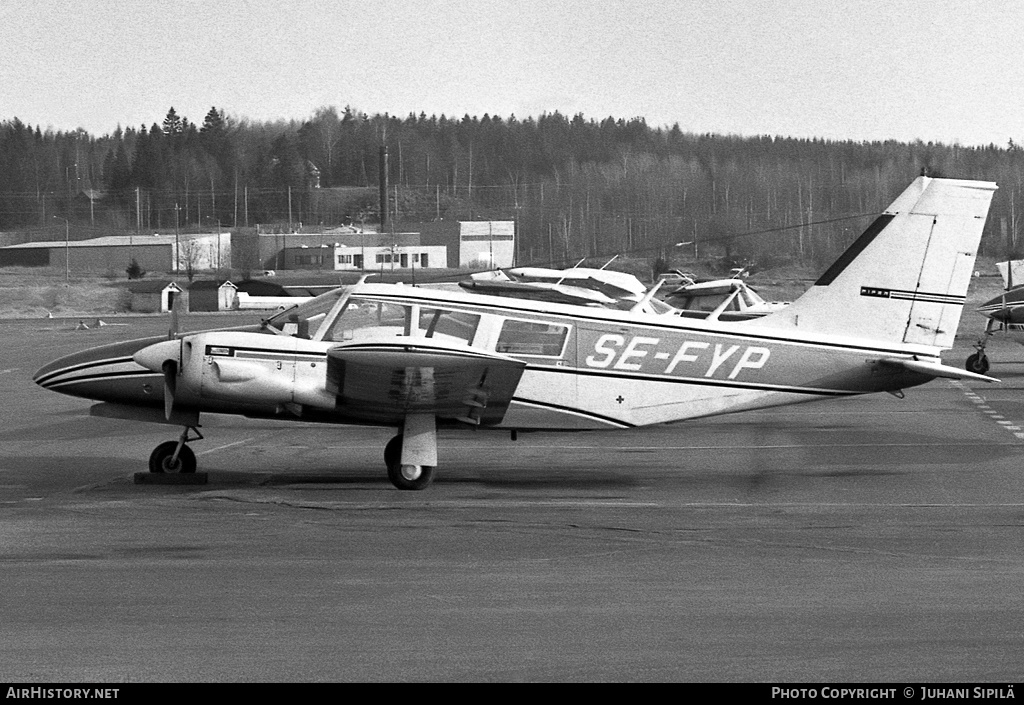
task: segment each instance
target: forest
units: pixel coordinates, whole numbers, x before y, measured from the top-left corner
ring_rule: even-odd
[[[526,118],[368,115],[352,108],[323,107],[303,121],[254,122],[212,107],[199,123],[179,115],[172,106],[159,124],[118,129],[102,136],[34,127],[14,118],[0,122],[0,230],[7,235],[4,244],[34,240],[81,239],[111,234],[253,228],[258,224],[285,229],[380,223],[380,169],[387,169],[388,227],[400,230],[428,220],[515,219],[519,263],[556,264],[623,254],[752,263],[763,268],[789,262],[824,267],[918,175],[993,180],[999,184],[986,227],[981,252],[995,256],[1019,256],[1019,215],[1024,177],[1024,151],[1017,144],[977,146],[935,143],[870,142],[686,133],[678,127],[652,127],[642,118],[589,118],[553,112]]]

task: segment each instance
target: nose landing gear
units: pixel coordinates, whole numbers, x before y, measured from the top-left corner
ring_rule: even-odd
[[[996,321],[989,319],[986,324],[986,327],[983,335],[974,345],[976,352],[968,357],[965,364],[965,369],[970,372],[981,374],[985,374],[989,371],[990,364],[985,352],[986,344],[995,331],[995,327]]]
[[[196,457],[192,449],[185,444],[190,441],[199,440],[203,438],[197,427],[186,426],[177,441],[169,441],[159,444],[152,452],[149,459],[149,472],[154,473],[195,473],[197,465]],[[189,437],[190,433],[194,433],[195,437]]]

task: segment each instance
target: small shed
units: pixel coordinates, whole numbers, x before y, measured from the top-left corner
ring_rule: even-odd
[[[175,282],[167,280],[136,281],[129,284],[128,288],[131,295],[131,305],[133,311],[142,312],[167,312],[171,310],[177,297],[184,295],[188,298],[184,290]]]
[[[232,310],[237,308],[237,287],[229,281],[204,280],[193,282],[189,288],[189,311],[217,311]]]

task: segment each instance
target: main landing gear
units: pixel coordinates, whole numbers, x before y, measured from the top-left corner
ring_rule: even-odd
[[[436,466],[436,423],[433,415],[409,415],[404,421],[401,433],[392,438],[385,447],[384,458],[389,480],[399,490],[422,490],[431,484]],[[149,459],[149,469],[151,473],[195,473],[197,466],[196,455],[186,443],[204,438],[196,426],[185,426],[178,440],[163,442],[154,449]]]
[[[404,419],[400,433],[389,441],[385,448],[384,457],[389,479],[395,487],[401,490],[423,490],[431,483],[437,462],[436,435],[436,420],[433,414],[409,414]]]
[[[203,437],[196,427],[186,426],[177,441],[168,441],[160,444],[153,451],[149,459],[149,469],[151,473],[195,473],[197,465],[196,457],[193,451],[185,444],[190,441],[201,440]],[[190,433],[194,433],[196,437],[190,438]]]
[[[395,487],[401,490],[423,490],[431,483],[435,467],[409,463],[405,464],[401,462],[403,439],[401,434],[391,439],[387,444],[384,451],[384,457],[389,479]]]

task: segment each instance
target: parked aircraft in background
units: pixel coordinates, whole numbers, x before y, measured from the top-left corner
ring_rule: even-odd
[[[665,302],[679,311],[679,315],[713,320],[734,321],[748,320],[778,311],[785,307],[789,302],[768,302],[762,297],[739,276],[733,278],[696,282],[684,283],[666,295]]]
[[[564,304],[389,284],[362,284],[325,294],[270,319],[260,329],[211,331],[118,343],[70,355],[42,367],[33,379],[46,389],[99,401],[91,414],[182,426],[180,438],[156,446],[148,461],[152,472],[195,472],[197,461],[187,442],[198,440],[201,414],[218,413],[332,423],[392,426],[398,431],[383,450],[389,480],[400,489],[426,488],[438,463],[437,428],[518,431],[624,429],[754,409],[884,391],[896,394],[939,377],[994,380],[941,363],[940,352],[952,347],[995,183],[918,177],[801,298],[777,312],[741,323]]]
[[[986,302],[977,310],[987,318],[985,332],[975,345],[976,352],[967,358],[965,368],[970,371],[984,374],[990,369],[990,362],[986,353],[986,347],[990,337],[998,332],[1002,332],[1016,342],[1024,343],[1024,284],[1015,287],[1014,282],[1024,282],[1024,261],[1017,260],[997,263],[996,266],[1003,278],[1004,284],[1004,292]]]
[[[645,298],[648,292],[646,286],[636,277],[627,273],[610,270],[577,266],[566,269],[558,269],[535,267],[521,267],[477,273],[458,284],[462,288],[475,293],[578,305],[625,309],[631,309]],[[668,312],[666,308],[656,312]]]
[[[669,276],[658,276],[654,290],[649,289],[635,276],[622,272],[588,268],[553,269],[522,267],[473,275],[470,280],[460,282],[461,287],[477,293],[562,303],[641,311],[652,314],[729,321],[747,320],[779,310],[785,303],[767,302],[741,278],[745,270],[736,270],[732,278],[698,281],[688,275],[676,272]],[[653,298],[659,288],[671,282],[674,289],[659,299]]]

